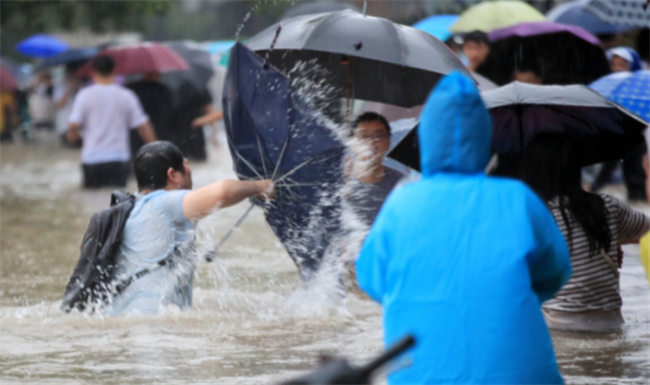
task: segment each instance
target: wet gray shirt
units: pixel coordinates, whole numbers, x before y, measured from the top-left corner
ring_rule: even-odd
[[[361,181],[351,172],[347,187],[346,200],[352,208],[357,216],[369,227],[371,226],[378,214],[384,202],[390,193],[398,183],[405,175],[389,167],[385,167],[385,175],[377,184],[368,184]]]

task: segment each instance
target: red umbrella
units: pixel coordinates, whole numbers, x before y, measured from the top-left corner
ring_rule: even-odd
[[[11,73],[8,68],[0,64],[0,90],[5,91],[13,91],[18,89],[18,85],[16,81]]]
[[[122,75],[151,72],[161,73],[164,72],[182,70],[188,70],[189,66],[181,57],[172,50],[165,46],[155,43],[145,43],[134,46],[130,46],[109,48],[98,53],[98,55],[106,55],[113,58],[116,65],[114,73]],[[92,58],[91,61],[85,64],[79,71],[79,76],[88,76],[90,73]]]

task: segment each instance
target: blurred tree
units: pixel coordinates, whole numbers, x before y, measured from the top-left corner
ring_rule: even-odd
[[[84,28],[94,32],[107,32],[125,30],[141,30],[146,27],[149,17],[166,13],[174,0],[160,0],[150,1],[128,0],[97,1],[79,0],[1,0],[0,5],[0,24],[2,28],[2,34],[0,38],[0,53],[4,56],[16,56],[14,49],[15,45],[23,39],[38,33],[50,33],[60,31],[72,31]]]

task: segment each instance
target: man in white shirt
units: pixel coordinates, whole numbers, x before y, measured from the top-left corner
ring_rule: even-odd
[[[68,142],[73,143],[80,139],[80,131],[84,132],[81,158],[85,188],[114,187],[125,187],[129,173],[131,156],[130,152],[129,129],[135,126],[145,143],[157,140],[154,131],[135,94],[131,91],[114,83],[113,71],[115,64],[110,56],[98,55],[92,61],[92,77],[94,84],[82,90],[77,94],[69,119]]]

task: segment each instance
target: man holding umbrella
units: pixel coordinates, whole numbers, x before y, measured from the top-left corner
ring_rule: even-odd
[[[115,63],[111,57],[104,55],[98,55],[91,62],[91,73],[94,84],[79,92],[75,100],[69,120],[70,126],[66,139],[72,144],[80,139],[80,131],[84,132],[82,151],[83,183],[85,188],[116,187],[125,187],[127,180],[131,156],[129,146],[129,127],[136,127],[140,135],[146,143],[156,140],[156,136],[147,116],[134,93],[114,83],[114,72]]]

